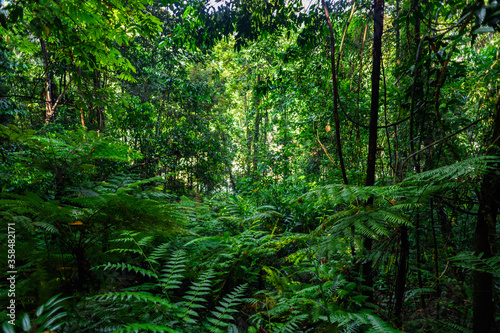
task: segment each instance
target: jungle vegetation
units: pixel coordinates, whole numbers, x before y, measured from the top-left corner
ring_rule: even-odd
[[[0,7],[0,208],[1,320],[3,332],[260,332],[460,332],[491,333],[500,331],[500,261],[499,248],[500,168],[500,6],[497,1],[341,0],[2,0]]]

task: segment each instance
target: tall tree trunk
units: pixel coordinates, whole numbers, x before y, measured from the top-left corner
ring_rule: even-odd
[[[415,150],[415,132],[414,127],[415,121],[414,116],[417,105],[421,100],[423,89],[422,79],[420,73],[422,67],[418,65],[420,61],[421,47],[420,22],[419,16],[414,13],[418,13],[418,0],[412,1],[412,8],[413,16],[415,20],[415,31],[414,35],[416,50],[415,66],[414,71],[414,76],[412,88],[412,95],[410,111],[409,131],[410,139],[410,154],[413,154]],[[413,158],[416,171],[420,174],[420,166],[417,160],[419,155],[415,155]]]
[[[373,64],[371,79],[372,86],[369,131],[369,142],[368,153],[367,172],[365,186],[373,186],[375,182],[375,172],[377,144],[377,130],[379,107],[379,95],[381,72],[381,52],[383,28],[383,18],[384,0],[374,0],[374,12],[373,16],[374,20]],[[370,289],[367,293],[369,303],[373,301],[373,276],[372,261],[368,260],[363,265],[363,276],[365,280],[365,285]],[[372,248],[373,240],[367,237],[364,241],[365,251],[370,252]],[[366,203],[367,206],[373,205],[374,199],[372,196]]]
[[[475,242],[474,247],[476,255],[483,254],[482,259],[490,258],[495,255],[495,239],[496,221],[500,204],[500,180],[499,175],[500,167],[500,163],[495,163],[492,169],[484,176],[481,188],[479,212],[475,233]],[[493,298],[493,275],[486,272],[474,271],[473,300],[473,333],[491,333],[496,332],[495,327],[495,318]],[[493,133],[490,148],[486,153],[490,155],[500,155],[500,92],[499,90],[493,117]]]
[[[53,121],[54,117],[55,109],[52,104],[52,95],[51,91],[52,81],[51,71],[49,69],[48,50],[47,52],[46,44],[43,38],[40,38],[40,44],[42,53],[43,61],[45,72],[45,94],[44,92],[46,110],[45,117],[45,123],[47,124]]]
[[[262,118],[262,114],[260,112],[260,93],[261,77],[258,73],[258,81],[257,83],[258,87],[257,96],[255,99],[255,117],[254,130],[253,147],[253,151],[252,168],[254,180],[258,180],[259,176],[257,172],[258,170],[258,158],[260,145],[259,141],[260,135],[260,123]]]
[[[420,73],[422,67],[418,65],[420,60],[421,46],[420,20],[419,15],[415,15],[418,11],[419,2],[416,0],[412,2],[412,13],[415,20],[414,30],[414,35],[416,54],[413,85],[412,86],[412,94],[410,112],[409,128],[410,144],[410,155],[415,151],[415,119],[414,115],[417,104],[423,100],[422,96],[423,86]],[[406,278],[408,271],[409,242],[408,239],[408,227],[402,226],[400,230],[400,236],[401,248],[395,288],[395,305],[394,312],[397,326],[402,328],[402,317],[404,298],[406,283]],[[421,172],[418,156],[414,156],[414,165],[417,173]],[[396,52],[399,53],[399,29],[397,29],[397,48]],[[399,12],[399,1],[396,8]],[[419,243],[418,238],[416,243]]]
[[[401,244],[400,255],[398,266],[398,270],[396,279],[395,292],[395,307],[396,327],[402,327],[402,314],[404,297],[405,289],[406,278],[408,267],[409,245],[408,234],[408,230],[407,226],[403,225],[400,229],[400,240]]]
[[[246,93],[245,91],[244,100],[245,120],[246,132],[247,156],[246,161],[247,169],[246,167],[246,172],[247,176],[250,176],[251,168],[252,145],[252,140],[250,128],[250,123],[247,104],[247,98]]]
[[[258,166],[259,143],[260,129],[260,123],[261,117],[259,107],[257,104],[256,108],[255,112],[256,112],[255,116],[253,144],[253,148],[252,167],[253,176],[256,180],[258,178],[257,174]]]
[[[342,151],[341,141],[340,136],[340,128],[338,112],[338,108],[339,96],[338,91],[336,70],[335,61],[335,40],[334,33],[328,10],[324,1],[322,0],[322,4],[324,9],[326,20],[328,24],[330,32],[330,48],[331,50],[330,55],[332,76],[333,90],[334,113],[335,129],[335,137],[341,171],[344,184],[348,184]]]

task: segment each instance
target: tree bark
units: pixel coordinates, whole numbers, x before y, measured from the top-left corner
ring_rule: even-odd
[[[377,144],[377,130],[379,107],[379,95],[381,71],[381,60],[382,54],[381,52],[383,28],[383,20],[384,0],[374,0],[374,31],[373,54],[373,65],[371,79],[372,85],[369,130],[369,142],[368,153],[367,172],[365,186],[373,186],[375,183],[375,172]],[[365,280],[365,285],[370,289],[367,293],[369,303],[373,301],[373,279],[372,260],[367,260],[363,265],[363,276]],[[367,237],[364,241],[365,252],[369,253],[372,248],[373,240]],[[372,197],[366,201],[366,206],[373,206],[374,198]]]
[[[245,119],[246,133],[247,155],[246,162],[247,166],[246,171],[247,176],[250,176],[251,168],[252,145],[252,140],[250,127],[250,123],[247,104],[247,98],[246,93],[245,91],[244,100]]]
[[[400,257],[398,265],[398,269],[396,281],[395,292],[395,307],[396,327],[402,327],[402,314],[404,298],[406,278],[408,267],[409,246],[408,233],[407,226],[403,225],[400,230],[400,238],[401,244]]]
[[[40,43],[42,54],[45,71],[45,77],[46,75],[45,84],[45,93],[44,93],[46,109],[45,119],[45,123],[47,124],[53,121],[55,109],[52,106],[52,99],[51,88],[52,82],[51,77],[51,73],[49,69],[48,53],[44,39],[40,37]]]
[[[261,77],[258,73],[258,80],[257,85],[259,86],[259,90],[255,99],[255,106],[254,104],[256,114],[255,115],[254,131],[253,146],[253,150],[252,169],[254,180],[259,180],[258,169],[258,160],[259,150],[260,142],[259,144],[260,132],[260,124],[262,116],[260,112],[260,91]]]
[[[329,27],[330,33],[331,51],[330,55],[332,76],[333,90],[334,113],[335,129],[335,139],[338,153],[339,157],[339,161],[343,180],[344,184],[348,184],[342,151],[340,136],[340,128],[338,112],[338,108],[339,96],[338,91],[336,71],[335,60],[335,44],[334,33],[328,10],[324,1],[322,0],[322,4],[325,12],[325,16]]]
[[[496,221],[500,204],[500,176],[499,178],[500,167],[500,163],[490,164],[493,168],[485,175],[481,186],[479,211],[475,234],[475,240],[474,249],[476,255],[483,254],[482,259],[488,259],[495,255],[495,239]],[[495,318],[493,298],[493,275],[490,273],[474,270],[473,297],[473,333],[491,333],[496,332],[495,325]],[[486,154],[493,155],[500,155],[500,91],[499,91],[493,115],[493,135],[491,141],[490,147]]]
[[[414,131],[415,118],[414,116],[417,103],[423,100],[422,94],[423,92],[423,85],[420,73],[421,69],[419,65],[421,50],[420,17],[415,14],[418,10],[419,2],[416,0],[412,2],[412,11],[415,21],[414,30],[414,35],[416,50],[416,54],[414,74],[414,78],[412,88],[412,94],[409,123],[410,149],[412,155],[415,150],[415,145],[414,138],[416,137]],[[397,327],[402,328],[402,317],[406,284],[406,279],[408,271],[409,243],[408,236],[408,230],[407,226],[402,226],[400,230],[400,236],[401,248],[395,287],[395,306],[394,311]],[[420,163],[418,156],[414,156],[414,165],[417,173],[421,173]],[[396,51],[399,56],[399,29],[397,29],[397,46]],[[399,1],[397,4],[397,10],[399,13]],[[419,245],[418,232],[417,234],[417,242]]]

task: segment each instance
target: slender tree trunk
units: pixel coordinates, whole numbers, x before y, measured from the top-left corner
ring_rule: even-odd
[[[42,54],[45,72],[46,79],[45,80],[45,93],[44,93],[46,109],[45,118],[45,123],[47,124],[53,121],[55,110],[52,104],[52,95],[51,91],[52,81],[51,73],[49,69],[48,50],[47,52],[46,44],[43,38],[40,38],[40,43]]]
[[[357,88],[356,109],[356,119],[360,120],[359,116],[360,98],[361,87],[361,83],[362,79],[361,79],[363,67],[364,51],[364,47],[369,24],[368,19],[364,30],[362,45],[361,43],[360,59],[360,63],[357,80]],[[360,135],[359,125],[355,123],[356,139],[356,140],[360,141],[361,140]]]
[[[259,146],[260,126],[261,114],[260,116],[259,106],[256,106],[256,111],[254,128],[253,147],[252,169],[255,178],[257,178],[258,162]]]
[[[369,130],[369,142],[368,153],[367,172],[365,186],[373,186],[375,183],[375,172],[377,144],[377,130],[379,107],[379,95],[381,72],[381,59],[382,55],[381,51],[382,47],[383,21],[384,0],[374,0],[374,31],[373,54],[373,66],[371,80],[372,85]],[[365,284],[369,289],[367,294],[369,302],[373,302],[373,276],[372,261],[369,260],[363,264],[363,276],[365,280]],[[365,252],[369,253],[372,248],[373,240],[367,237],[364,241]],[[374,199],[372,196],[365,205],[369,206],[373,205]]]
[[[247,98],[246,93],[245,91],[244,100],[245,119],[246,133],[247,154],[246,162],[247,166],[246,171],[247,176],[249,176],[250,175],[251,167],[252,145],[252,141],[250,128],[250,124],[247,105]]]
[[[402,314],[404,298],[406,278],[408,267],[409,246],[408,233],[407,226],[403,225],[400,229],[400,238],[401,244],[400,257],[398,265],[398,270],[396,279],[395,294],[395,308],[396,326],[401,328],[402,324]]]
[[[412,8],[413,16],[415,20],[415,34],[414,34],[416,49],[416,53],[414,73],[414,77],[412,89],[412,95],[410,111],[409,131],[410,139],[410,154],[413,154],[415,150],[415,132],[414,127],[415,121],[414,117],[416,105],[421,101],[423,89],[423,86],[420,73],[421,71],[421,66],[418,66],[420,60],[421,48],[420,21],[419,16],[414,14],[418,11],[418,0],[415,0],[412,4]],[[417,160],[418,155],[413,157],[416,172],[420,174],[420,166]]]
[[[475,242],[474,246],[476,255],[483,254],[482,259],[488,259],[495,255],[495,239],[496,221],[500,204],[500,179],[498,175],[500,171],[500,164],[489,165],[494,168],[485,175],[481,187],[479,212],[475,233]],[[495,318],[493,298],[493,275],[486,272],[474,271],[473,300],[473,333],[491,333],[496,332],[495,327]],[[500,92],[499,90],[495,109],[493,113],[493,133],[490,148],[486,153],[490,155],[500,155]]]
[[[396,49],[396,62],[398,66],[400,63],[400,58],[401,54],[400,49],[400,31],[399,22],[398,24],[397,22],[394,27],[395,31]],[[399,19],[400,11],[400,1],[402,0],[396,0],[396,23]]]
[[[85,120],[85,116],[84,112],[83,107],[85,104],[85,102],[83,98],[83,94],[81,88],[81,81],[82,79],[81,68],[78,67],[79,82],[77,82],[78,89],[78,93],[80,97],[80,120],[82,127],[86,127]]]
[[[415,21],[415,31],[414,35],[416,47],[416,54],[414,74],[414,80],[412,88],[412,95],[410,111],[409,129],[410,135],[410,147],[411,155],[415,150],[415,141],[414,143],[415,134],[414,125],[415,121],[414,116],[417,103],[422,101],[423,84],[420,75],[421,69],[419,65],[421,49],[420,22],[419,16],[414,14],[418,9],[418,0],[412,1],[412,10]],[[396,325],[402,328],[402,316],[406,283],[406,278],[408,271],[409,242],[408,239],[408,228],[405,226],[401,226],[400,235],[401,248],[395,288],[395,307],[394,311],[396,319]],[[415,155],[414,162],[416,172],[420,174],[420,163]],[[396,29],[397,45],[396,53],[399,54],[399,29]],[[397,10],[399,13],[399,1],[397,4]],[[418,238],[416,243],[419,243]]]
[[[258,180],[259,176],[257,172],[258,170],[258,160],[259,150],[260,142],[259,144],[260,132],[260,124],[262,116],[260,112],[260,91],[258,91],[257,96],[255,100],[255,113],[256,111],[255,118],[254,130],[253,147],[253,153],[252,166],[253,176],[255,180]],[[261,77],[258,73],[258,85],[262,84],[261,83]]]
[[[335,61],[335,42],[334,33],[328,10],[324,1],[322,0],[322,3],[325,13],[326,20],[328,24],[330,32],[331,51],[330,55],[332,76],[333,90],[334,113],[335,129],[335,137],[341,171],[344,184],[348,184],[342,151],[341,141],[340,136],[340,128],[338,112],[338,107],[339,97],[337,83],[337,79]]]

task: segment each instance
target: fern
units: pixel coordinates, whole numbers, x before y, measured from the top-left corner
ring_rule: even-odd
[[[58,228],[53,225],[53,224],[45,222],[34,222],[33,221],[32,226],[37,227],[39,227],[44,230],[52,234],[56,234],[60,232],[59,231]]]
[[[248,285],[244,284],[236,288],[233,292],[226,296],[219,302],[219,306],[216,307],[217,311],[210,312],[216,317],[214,318],[207,318],[208,322],[205,326],[212,332],[219,333],[224,333],[223,328],[229,327],[229,322],[235,319],[229,314],[237,311],[232,308],[241,303],[241,297],[244,293]]]
[[[169,261],[165,266],[160,277],[159,281],[162,285],[163,289],[166,290],[176,289],[180,288],[181,282],[186,265],[185,264],[187,261],[186,252],[182,250],[178,250],[173,253]]]
[[[300,331],[299,325],[304,321],[309,318],[309,316],[305,314],[300,314],[295,316],[294,316],[280,327],[278,329],[276,332],[283,333],[294,333]]]
[[[154,272],[150,270],[139,267],[134,265],[123,263],[115,263],[117,264],[107,263],[109,264],[99,265],[94,267],[93,269],[105,268],[103,269],[106,270],[111,270],[113,269],[118,270],[122,270],[133,271],[133,272],[142,274],[143,276],[147,276],[157,278],[157,274]]]
[[[429,288],[418,288],[414,289],[411,289],[406,292],[406,300],[409,300],[416,296],[421,295],[419,294],[431,293],[435,292],[435,289]]]
[[[59,298],[61,294],[51,297],[47,302],[36,309],[32,318],[26,313],[22,314],[17,320],[16,326],[21,327],[23,332],[39,332],[54,331],[60,329],[66,322],[67,312],[60,312],[66,307],[60,304],[61,303],[70,298],[71,297]],[[5,321],[2,326],[3,331],[7,333],[13,333],[16,331],[13,325]]]
[[[500,276],[500,255],[495,256],[485,259],[482,258],[483,253],[477,256],[472,252],[463,252],[449,259],[452,261],[455,261],[457,266],[468,269],[489,273],[496,276]]]
[[[340,327],[349,327],[349,330],[355,329],[363,325],[368,326],[367,332],[374,332],[381,333],[379,332],[395,333],[400,331],[395,329],[388,325],[388,324],[378,317],[369,313],[353,313],[341,311],[337,311],[327,316],[321,316],[318,318],[331,324],[336,323]]]
[[[421,321],[435,329],[437,331],[444,331],[452,333],[472,333],[472,331],[459,325],[441,320],[419,320]]]
[[[480,157],[475,157],[446,166],[423,172],[407,177],[401,184],[401,186],[427,184],[432,183],[432,184],[444,182],[456,182],[457,178],[462,178],[466,176],[477,176],[483,174],[488,171],[489,167],[488,166],[489,163],[500,163],[500,157],[494,156],[478,156]]]
[[[170,246],[171,248],[171,243],[162,243],[153,250],[149,256],[149,260],[155,263],[160,259],[162,259],[168,255],[169,251],[171,251]]]
[[[119,329],[112,331],[112,333],[138,333],[147,331],[148,332],[159,332],[178,333],[182,333],[182,331],[175,330],[169,327],[160,325],[156,325],[147,323],[143,324],[129,324]]]
[[[190,290],[185,293],[184,299],[185,300],[174,304],[182,309],[183,313],[179,318],[186,323],[195,324],[196,322],[196,317],[199,317],[199,313],[198,313],[193,309],[202,309],[206,307],[200,304],[206,302],[205,296],[209,295],[210,291],[211,283],[214,276],[214,272],[210,269],[199,277],[199,279],[190,286]]]

